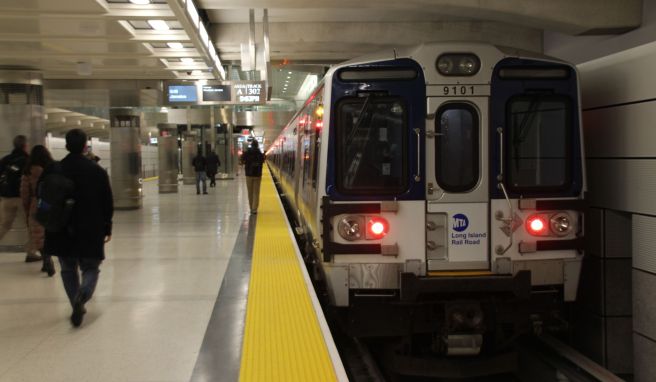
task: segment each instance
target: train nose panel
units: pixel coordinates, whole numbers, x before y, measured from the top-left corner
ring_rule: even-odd
[[[457,203],[449,204],[429,203],[426,221],[426,258],[428,271],[453,270],[488,270],[490,266],[488,254],[488,218],[487,203]]]

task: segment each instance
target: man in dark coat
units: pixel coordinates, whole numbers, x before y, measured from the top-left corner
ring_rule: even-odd
[[[196,173],[196,182],[197,194],[200,194],[200,184],[202,181],[202,186],[203,194],[208,194],[206,185],[207,175],[206,176],[207,161],[200,151],[199,151],[197,155],[192,159],[192,165]]]
[[[208,155],[207,159],[206,172],[210,180],[210,187],[215,187],[216,184],[215,177],[218,171],[218,169],[221,164],[220,160],[217,154],[212,150]]]
[[[256,214],[258,210],[260,185],[262,174],[262,169],[265,158],[263,153],[259,149],[257,140],[253,140],[249,148],[242,154],[241,163],[245,165],[245,170],[248,194],[249,203],[251,214]]]
[[[27,149],[27,138],[23,135],[17,135],[13,141],[13,151],[8,155],[4,157],[0,160],[0,174],[4,179],[2,187],[0,187],[0,205],[2,220],[0,223],[0,241],[9,232],[14,222],[19,211],[22,207],[22,201],[20,194],[21,177],[28,158]],[[26,262],[33,262],[41,260],[41,256],[28,252],[25,259]]]
[[[61,275],[66,292],[73,308],[71,322],[76,328],[80,325],[86,312],[84,305],[92,297],[98,281],[99,267],[105,257],[104,244],[110,241],[112,232],[113,200],[111,188],[107,172],[83,154],[87,141],[86,133],[79,129],[73,129],[66,134],[66,148],[70,153],[60,163],[59,167],[63,175],[72,180],[74,184],[73,198],[75,202],[72,212],[68,230],[61,232],[46,232],[44,248],[45,253],[58,257],[61,265]],[[55,170],[55,166],[50,166],[44,172],[42,179],[50,172]],[[80,269],[83,277],[80,282]]]

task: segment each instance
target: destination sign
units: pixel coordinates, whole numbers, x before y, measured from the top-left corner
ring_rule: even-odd
[[[190,82],[172,81],[165,84],[168,104],[207,105],[229,104],[246,105],[265,104],[267,99],[267,89],[264,81],[222,81]]]

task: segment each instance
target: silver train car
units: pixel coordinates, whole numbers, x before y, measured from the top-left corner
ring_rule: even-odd
[[[474,355],[502,345],[517,334],[545,324],[563,302],[575,301],[583,253],[583,224],[585,181],[578,77],[574,66],[554,59],[483,43],[429,43],[410,49],[373,54],[332,67],[313,94],[267,150],[267,163],[288,205],[308,261],[319,284],[325,286],[327,299],[351,334],[362,337],[393,337],[443,355]]]

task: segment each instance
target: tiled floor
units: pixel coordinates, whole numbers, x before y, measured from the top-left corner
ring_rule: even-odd
[[[69,323],[70,309],[58,274],[52,279],[39,272],[40,264],[23,263],[24,254],[0,253],[0,381],[188,381],[191,376],[224,273],[241,225],[248,213],[244,181],[238,178],[219,182],[209,195],[196,196],[194,186],[182,186],[179,194],[157,195],[157,181],[144,184],[145,195],[143,208],[136,211],[117,211],[114,220],[114,237],[106,248],[107,260],[103,263],[98,288],[93,299],[87,306],[89,312],[81,328],[73,329]]]

